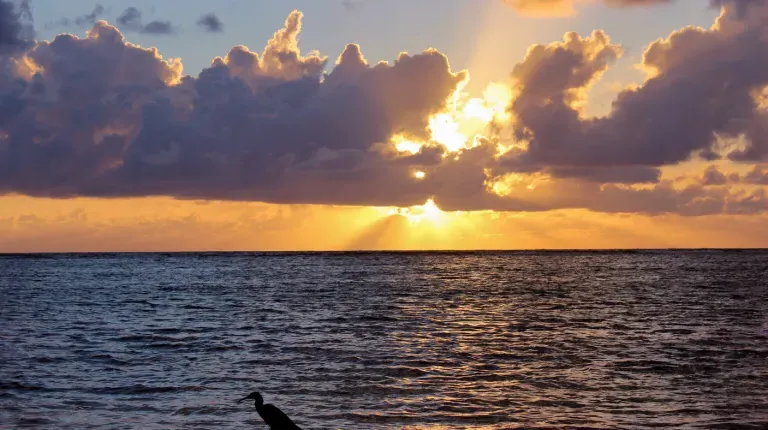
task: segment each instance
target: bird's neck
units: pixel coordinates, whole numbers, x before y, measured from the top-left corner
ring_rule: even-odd
[[[260,411],[264,405],[264,403],[263,401],[259,402],[257,399],[254,403],[255,405],[255,409],[258,411]]]

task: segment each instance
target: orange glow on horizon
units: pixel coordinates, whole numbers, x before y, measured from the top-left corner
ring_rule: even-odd
[[[681,247],[765,247],[766,236],[754,233],[768,230],[768,216],[736,216],[686,217],[671,215],[604,214],[582,210],[566,210],[526,213],[482,212],[448,212],[441,210],[435,201],[407,209],[310,205],[284,205],[240,202],[179,200],[163,197],[107,199],[51,199],[16,196],[0,197],[0,252],[157,251],[239,251],[415,250],[534,249],[666,248]]]
[[[407,208],[397,208],[389,211],[389,215],[399,215],[405,217],[412,224],[419,224],[423,222],[428,222],[435,226],[444,226],[447,216],[435,203],[433,199],[429,199],[422,205],[414,206]]]
[[[299,200],[272,200],[415,205],[406,207],[317,204],[279,204],[239,201],[181,200],[169,197],[48,199],[13,195],[0,196],[0,252],[74,251],[327,250],[401,250],[683,247],[765,247],[768,241],[768,212],[738,214],[724,211],[711,215],[683,216],[649,211],[627,212],[633,205],[604,208],[595,197],[578,195],[595,184],[557,176],[544,166],[540,172],[517,173],[499,158],[526,150],[529,143],[514,136],[525,135],[510,108],[522,87],[509,74],[532,44],[549,37],[548,24],[527,20],[511,21],[514,9],[497,2],[487,3],[485,23],[479,26],[470,63],[461,65],[474,74],[455,73],[463,78],[439,112],[415,116],[393,131],[414,130],[410,133],[381,138],[371,149],[387,157],[404,157],[391,164],[391,170],[374,170],[376,186],[389,185],[386,174],[400,175],[380,197],[357,200],[357,196],[381,189],[340,188],[338,198]],[[301,22],[286,20],[286,29],[279,30],[262,53],[236,46],[227,57],[213,60],[227,63],[233,76],[250,76],[258,68],[265,68],[287,80],[305,73],[303,67],[282,67],[278,57],[286,53],[317,66],[326,60],[315,51],[302,58],[298,42]],[[695,160],[661,167],[661,185],[678,190],[701,186],[702,171],[713,164],[728,178],[726,184],[710,186],[713,191],[734,190],[734,201],[768,189],[757,184],[739,183],[729,175],[746,176],[752,167],[726,161],[725,155],[735,149],[746,150],[748,142],[743,135],[736,139],[717,137],[723,161]],[[581,116],[603,108],[609,114],[618,94],[629,86],[642,85],[642,79],[629,69],[604,76],[599,73],[592,83],[568,95]],[[116,135],[132,142],[142,127],[129,120],[92,129],[93,144],[100,146]],[[9,63],[9,70],[25,81],[52,73],[47,62],[23,55]],[[172,140],[166,148],[146,156],[143,161],[158,167],[179,157],[180,143]],[[161,80],[170,86],[184,83],[181,59],[165,59]],[[172,92],[171,103],[189,113],[193,109],[192,92]],[[652,190],[657,183],[603,185],[614,190]],[[257,62],[253,69],[238,68],[237,54],[252,55]],[[768,110],[768,91],[753,93],[755,105]],[[87,37],[97,38],[110,33],[105,23],[98,23]],[[0,152],[10,149],[9,130],[0,129]],[[104,171],[120,166],[122,155],[98,165]],[[438,204],[451,208],[494,208],[498,211],[444,211]],[[142,48],[149,57],[163,59],[158,48]],[[505,41],[505,56],[498,56],[498,40]],[[215,151],[207,155],[214,161],[226,156]],[[326,148],[319,148],[317,161],[334,161],[322,157]],[[706,196],[691,204],[709,204]],[[583,5],[595,0],[569,0]],[[32,142],[46,144],[38,135]],[[755,197],[753,206],[764,201]],[[442,152],[443,160],[433,153]]]

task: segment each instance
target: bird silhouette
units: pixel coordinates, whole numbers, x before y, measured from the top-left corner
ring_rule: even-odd
[[[287,415],[274,405],[270,404],[264,404],[263,398],[259,392],[253,392],[244,398],[239,400],[238,403],[251,399],[255,401],[255,407],[259,415],[271,430],[303,430],[293,422]]]

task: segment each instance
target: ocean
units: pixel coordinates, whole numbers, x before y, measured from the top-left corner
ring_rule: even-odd
[[[0,255],[0,428],[79,429],[235,429],[266,428],[252,405],[235,401],[256,390],[305,429],[501,429],[524,428],[768,428],[768,251],[700,251],[564,252],[94,254]]]

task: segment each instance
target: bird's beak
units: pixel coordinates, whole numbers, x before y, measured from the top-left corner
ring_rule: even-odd
[[[239,402],[236,403],[241,403],[242,401],[250,399],[248,398],[250,397],[247,397],[243,398],[237,401]]]

